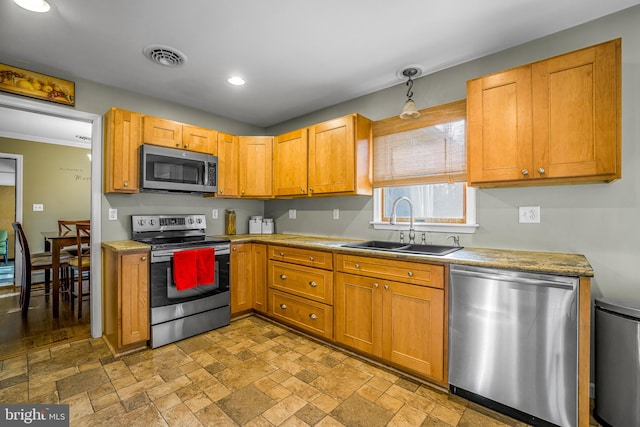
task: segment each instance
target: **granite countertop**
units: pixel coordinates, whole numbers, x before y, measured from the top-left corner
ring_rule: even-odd
[[[141,251],[149,251],[150,247],[149,245],[130,240],[124,240],[120,241],[116,241],[102,242],[101,244],[103,248],[108,248],[116,252]]]
[[[540,252],[502,249],[470,248],[466,247],[444,256],[435,256],[387,252],[365,249],[343,248],[342,244],[362,241],[362,239],[351,239],[328,237],[285,234],[244,234],[242,235],[229,235],[215,236],[228,238],[233,243],[248,243],[253,242],[321,250],[328,250],[337,253],[419,262],[459,264],[493,268],[500,268],[520,271],[546,273],[570,276],[577,276],[594,277],[594,272],[585,255],[548,252]]]

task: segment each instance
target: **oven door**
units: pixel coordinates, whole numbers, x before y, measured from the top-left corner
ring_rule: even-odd
[[[228,247],[224,249],[216,249],[215,254],[215,276],[214,283],[210,285],[201,285],[188,289],[182,290],[178,290],[173,279],[173,251],[164,251],[161,253],[154,253],[152,250],[150,271],[151,275],[150,282],[151,308],[173,305],[195,300],[202,299],[214,295],[229,292],[229,250]]]

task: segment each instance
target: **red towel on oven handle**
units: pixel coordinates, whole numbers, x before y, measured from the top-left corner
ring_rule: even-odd
[[[206,248],[197,250],[197,257],[196,266],[197,270],[196,279],[197,285],[207,285],[214,284],[215,280],[215,248]]]
[[[184,251],[176,251],[173,256],[173,279],[177,290],[185,290],[193,287],[197,285],[197,257],[198,255],[196,250],[186,250]]]

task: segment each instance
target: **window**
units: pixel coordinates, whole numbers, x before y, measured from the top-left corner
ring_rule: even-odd
[[[441,231],[465,233],[475,231],[475,191],[466,185],[466,142],[465,138],[466,116],[465,100],[423,110],[420,118],[408,121],[394,117],[374,123],[374,228],[392,229],[403,228],[389,224],[394,202],[401,197],[407,197],[412,201],[415,229],[422,231]],[[398,222],[408,223],[410,219],[410,203],[399,202],[396,211]]]

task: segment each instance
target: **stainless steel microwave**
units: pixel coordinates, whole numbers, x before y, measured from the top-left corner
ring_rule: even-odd
[[[212,193],[217,192],[218,166],[218,161],[217,157],[209,154],[158,146],[143,144],[140,149],[140,187],[142,191],[178,192],[197,193]]]

